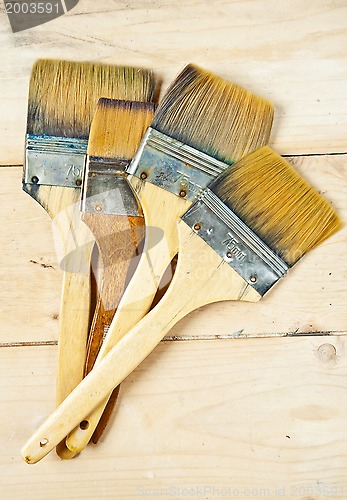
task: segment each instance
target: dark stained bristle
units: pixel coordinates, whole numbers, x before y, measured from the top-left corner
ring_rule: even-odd
[[[233,163],[252,151],[266,144],[269,138],[273,120],[273,108],[272,104],[246,90],[223,79],[207,71],[190,64],[185,67],[168,89],[160,103],[152,125],[155,129],[226,163]]]
[[[152,122],[155,110],[155,104],[147,102],[141,102],[118,100],[114,100],[102,98],[98,103],[91,127],[88,145],[88,154],[92,156],[98,156],[108,158],[132,159],[138,149],[144,134]]]
[[[280,156],[268,146],[264,146],[248,155],[225,171],[211,186],[212,191],[270,247],[290,265],[294,265],[303,255],[318,245],[342,227],[341,221],[329,203],[315,190]]]
[[[38,60],[33,68],[29,88],[27,134],[47,135],[76,138],[88,138],[90,126],[98,99],[102,97],[117,99],[144,101],[150,101],[153,97],[155,82],[151,71],[135,68],[85,62],[74,62],[58,60]]]

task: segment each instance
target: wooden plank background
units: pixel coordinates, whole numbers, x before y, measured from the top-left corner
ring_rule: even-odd
[[[163,82],[163,90],[186,62],[194,62],[244,86],[274,102],[276,114],[271,145],[288,159],[329,200],[347,223],[347,96],[347,0],[288,1],[284,0],[190,0],[182,3],[171,0],[111,1],[81,0],[75,9],[64,16],[42,26],[13,35],[2,2],[0,9],[0,202],[1,216],[0,323],[1,427],[0,496],[5,499],[116,498],[232,498],[236,496],[315,499],[328,498],[347,498],[346,409],[347,397],[346,228],[300,262],[285,279],[258,304],[227,303],[211,305],[189,315],[124,383],[119,408],[109,429],[98,446],[91,446],[75,460],[63,463],[53,453],[38,465],[28,467],[20,458],[19,448],[54,407],[56,343],[61,276],[48,215],[27,195],[20,191],[28,82],[32,63],[41,56],[137,65],[153,68]]]

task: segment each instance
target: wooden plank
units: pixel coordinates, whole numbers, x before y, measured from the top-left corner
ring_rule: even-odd
[[[52,223],[50,218],[43,208],[27,194],[22,191],[21,184],[22,168],[0,168],[0,198],[2,226],[1,232],[0,289],[0,299],[2,303],[0,314],[0,342],[19,341],[57,340],[57,331],[63,273],[60,270],[55,253],[52,235]]]
[[[265,0],[235,2],[222,0],[194,0],[178,3],[173,0],[126,2],[103,1],[102,6],[92,0],[85,0],[66,15],[36,28],[13,34],[5,14],[3,2],[0,7],[0,90],[2,98],[0,108],[0,136],[1,164],[22,164],[28,82],[32,65],[37,58],[63,58],[81,60],[96,60],[111,63],[146,66],[154,69],[163,82],[163,90],[186,62],[194,62],[240,84],[273,101],[276,107],[276,118],[272,143],[280,152],[288,154],[342,152],[346,150],[347,120],[345,92],[347,77],[346,51],[347,39],[347,6],[345,0],[318,0],[314,2]]]
[[[37,465],[29,466],[22,461],[19,451],[24,442],[54,407],[54,395],[56,347],[0,348],[1,368],[1,403],[5,409],[0,432],[1,498],[69,499],[122,498],[169,498],[168,488],[204,490],[203,499],[223,498],[222,490],[232,491],[227,497],[240,496],[275,498],[346,498],[347,494],[347,437],[347,353],[346,337],[332,337],[328,339],[330,347],[321,348],[328,341],[326,337],[303,337],[294,339],[249,339],[162,343],[123,384],[118,410],[108,431],[97,446],[90,446],[76,459],[63,463],[53,452]]]
[[[267,335],[292,332],[338,332],[347,330],[347,316],[345,304],[347,269],[346,252],[347,226],[339,233],[308,255],[266,296],[257,304],[225,302],[207,306],[191,314],[180,322],[170,333],[174,336],[199,337],[221,335]],[[0,273],[3,283],[0,288],[1,316],[0,342],[56,341],[61,282],[61,274],[55,253],[51,230],[51,221],[43,209],[20,189],[21,168],[0,168],[0,210],[6,225],[2,245],[2,255]],[[347,156],[341,155],[291,158],[291,161],[302,175],[306,178],[330,200],[347,224]]]

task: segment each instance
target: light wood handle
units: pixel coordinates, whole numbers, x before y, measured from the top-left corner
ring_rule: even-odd
[[[90,282],[90,276],[85,274],[71,273],[64,273],[62,300],[60,312],[58,348],[58,363],[56,393],[56,404],[59,405],[83,378],[86,344],[89,327]]]
[[[87,339],[89,327],[90,285],[90,278],[89,274],[67,273],[64,274],[62,298],[59,319],[58,356],[58,360],[56,380],[56,404],[58,407],[63,400],[67,397],[83,378]],[[63,441],[57,445],[57,454],[63,459],[71,459],[75,454],[68,449]]]
[[[58,359],[56,385],[56,402],[57,406],[64,400],[83,378],[86,352],[86,347],[89,330],[90,318],[90,267],[91,255],[94,244],[94,239],[89,230],[80,219],[79,204],[75,202],[55,219],[55,226],[59,233],[65,254],[61,264],[64,270],[62,295],[59,319],[58,348]],[[57,446],[57,454],[63,459],[70,459],[74,456],[66,446],[64,441]]]
[[[86,342],[89,326],[90,292],[90,261],[94,240],[93,235],[80,219],[80,189],[40,185],[34,191],[30,185],[23,188],[41,204],[52,218],[55,241],[60,251],[61,267],[64,271],[62,296],[60,309],[58,339],[58,360],[56,398],[57,406],[61,403],[82,378],[86,351]],[[65,441],[57,445],[57,454],[64,459],[71,459],[74,455],[65,445]]]
[[[86,343],[89,327],[90,299],[90,266],[91,254],[94,244],[94,237],[88,228],[80,219],[80,189],[51,186],[40,186],[36,194],[37,200],[48,212],[52,218],[53,233],[61,269],[63,270],[63,284],[59,320],[58,343],[58,359],[56,401],[58,406],[81,380],[83,376],[83,371],[86,349]]]
[[[181,242],[179,259],[175,275],[167,293],[159,304],[149,313],[96,365],[92,371],[63,403],[43,424],[22,449],[22,456],[27,463],[35,463],[46,455],[53,447],[103,400],[107,394],[137,367],[155,347],[174,324],[192,310],[204,304],[220,300],[233,299],[253,301],[259,300],[260,296],[230,267],[195,234],[184,223],[180,223]],[[201,259],[203,253],[204,266]]]

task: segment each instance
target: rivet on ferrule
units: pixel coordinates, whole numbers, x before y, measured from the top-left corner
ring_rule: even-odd
[[[94,207],[94,211],[98,213],[102,212],[103,211],[103,207],[99,204],[96,204]]]

